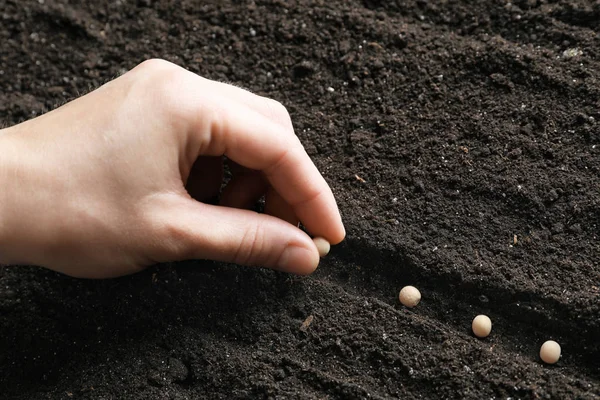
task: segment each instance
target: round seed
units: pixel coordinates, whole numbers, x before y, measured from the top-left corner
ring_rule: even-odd
[[[489,336],[492,328],[492,323],[489,317],[485,315],[479,315],[474,318],[472,324],[472,328],[473,332],[477,337],[482,338]]]
[[[317,237],[313,239],[313,240],[318,250],[320,257],[324,257],[329,253],[330,249],[330,243],[326,240],[325,239],[320,237]]]
[[[405,306],[410,308],[414,307],[419,304],[421,298],[421,294],[418,289],[413,286],[407,286],[402,288],[399,294],[399,299],[401,303]]]
[[[541,347],[540,352],[540,357],[545,363],[552,364],[556,363],[560,359],[561,353],[561,348],[559,344],[553,340],[549,340],[544,343]]]

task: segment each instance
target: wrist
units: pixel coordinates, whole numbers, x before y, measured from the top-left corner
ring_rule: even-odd
[[[16,161],[16,150],[11,136],[12,128],[0,129],[0,264],[9,264],[14,262],[9,255],[10,240],[11,230],[9,226],[10,214],[10,206],[13,202],[12,196],[14,196],[14,188],[11,176],[14,176]]]

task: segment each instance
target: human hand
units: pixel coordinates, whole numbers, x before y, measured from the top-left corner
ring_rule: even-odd
[[[94,91],[47,114],[0,132],[0,263],[39,265],[76,277],[100,278],[131,274],[155,263],[191,259],[210,259],[247,265],[259,265],[299,274],[310,274],[320,261],[317,249],[310,237],[290,221],[300,220],[312,235],[324,237],[334,245],[344,239],[345,231],[332,192],[304,150],[294,132],[289,115],[281,104],[229,85],[207,80],[166,61],[150,60]],[[234,177],[222,193],[220,206],[199,202],[218,194],[221,186],[223,155],[233,162]],[[267,209],[273,216],[246,210],[267,191]]]

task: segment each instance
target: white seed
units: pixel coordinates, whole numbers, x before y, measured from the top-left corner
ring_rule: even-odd
[[[489,317],[485,315],[479,315],[474,318],[472,325],[472,330],[475,335],[480,338],[484,338],[490,335],[492,327],[492,323]]]
[[[326,240],[325,239],[320,237],[317,237],[313,239],[313,240],[318,250],[320,257],[324,257],[329,253],[330,249],[330,243]]]
[[[407,286],[402,288],[399,294],[399,299],[401,303],[405,306],[410,308],[414,307],[419,304],[421,298],[421,294],[419,290],[413,286]]]
[[[555,341],[549,340],[544,343],[541,347],[540,352],[540,357],[545,363],[552,364],[556,363],[560,359],[561,353],[561,348],[559,344]]]

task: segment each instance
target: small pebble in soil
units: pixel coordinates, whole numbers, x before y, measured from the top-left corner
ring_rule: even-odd
[[[319,252],[320,257],[324,257],[329,253],[330,249],[330,243],[326,240],[325,239],[320,237],[317,237],[313,239],[313,240]]]
[[[562,56],[563,58],[568,59],[575,57],[581,56],[583,53],[584,52],[580,49],[578,48],[570,48],[563,51]]]
[[[472,330],[475,335],[480,338],[484,338],[490,335],[492,327],[492,323],[489,317],[485,315],[479,315],[474,318],[472,325]]]
[[[544,362],[548,364],[552,364],[556,363],[560,359],[561,353],[561,348],[559,344],[553,340],[549,340],[544,343],[541,347],[540,352],[540,357]]]
[[[421,299],[421,294],[419,290],[413,286],[407,286],[402,288],[399,294],[399,299],[401,303],[405,306],[410,308],[414,307],[418,305]]]

